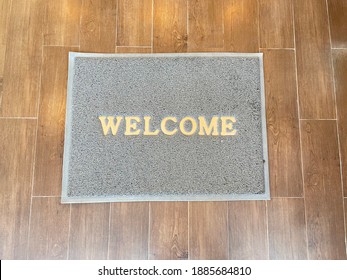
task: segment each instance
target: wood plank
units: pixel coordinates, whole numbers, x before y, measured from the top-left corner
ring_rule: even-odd
[[[116,52],[119,53],[150,53],[152,52],[152,48],[150,47],[116,47]]]
[[[301,197],[303,194],[303,186],[300,147],[299,126],[297,102],[297,93],[295,63],[295,55],[294,51],[286,50],[264,50],[264,68],[265,84],[268,139],[271,195],[273,197]]]
[[[7,28],[7,36],[5,57],[3,79],[3,92],[0,110],[0,116],[23,117],[37,117],[37,107],[39,92],[40,74],[42,50],[42,24],[43,0],[34,0],[30,1],[22,0],[12,1],[12,6]]]
[[[187,50],[187,0],[164,0],[160,1],[154,1],[153,29],[153,52],[166,52],[170,53],[177,52],[186,52]]]
[[[209,0],[188,0],[188,47],[188,51],[212,51],[218,48],[222,50],[224,46],[223,37],[223,0],[217,0],[213,1]]]
[[[152,46],[152,0],[118,0],[118,10],[117,33],[117,46]]]
[[[188,202],[150,202],[150,214],[149,259],[188,259]]]
[[[339,139],[341,156],[342,168],[342,174],[344,190],[344,196],[347,197],[347,110],[346,112],[347,104],[347,67],[347,50],[333,50],[333,60],[334,68],[336,97],[338,126],[339,130]]]
[[[259,14],[260,48],[294,48],[294,34],[293,17],[293,13],[292,0],[259,0]]]
[[[266,203],[265,201],[235,201],[228,203],[229,235],[229,251],[230,259],[268,259],[268,245],[267,226]]]
[[[39,125],[38,128],[35,173],[34,188],[33,196],[44,196],[61,195],[62,164],[64,145],[64,136],[66,99],[68,56],[68,51],[79,50],[75,48],[59,47],[44,47],[43,54],[43,63],[41,83],[40,108],[38,121]]]
[[[258,5],[258,0],[224,0],[224,47],[225,51],[238,52],[259,52],[259,45],[258,24],[259,20]]]
[[[45,8],[43,36],[44,40],[44,45],[59,46],[78,46],[79,44],[80,20],[80,16],[82,0],[62,0],[58,1],[54,0],[46,0]]]
[[[228,202],[189,202],[189,259],[229,259],[228,232]]]
[[[327,0],[328,6],[330,26],[331,40],[333,48],[347,48],[347,23],[346,19],[347,15],[347,0]]]
[[[331,57],[330,40],[328,26],[328,18],[327,13],[326,0],[308,0],[304,1],[298,0],[294,0],[295,35],[298,82],[298,87],[300,110],[300,118],[305,119],[335,119],[335,103],[333,87],[333,79],[331,63]]]
[[[3,78],[5,58],[6,46],[5,44],[0,44],[0,79],[2,80]],[[0,91],[0,93],[0,109],[1,107],[1,97],[2,95]]]
[[[26,259],[27,253],[28,230],[32,183],[32,168],[34,153],[36,126],[36,120],[0,119],[0,148],[1,152],[0,169],[0,255],[0,259]]]
[[[1,109],[1,105],[3,93],[3,79],[4,78],[0,77],[0,107]]]
[[[148,259],[148,246],[149,206],[149,202],[132,202],[130,203],[111,203],[111,210],[110,234],[109,247],[109,259],[133,259],[137,260],[142,259]]]
[[[11,1],[13,0],[0,0],[0,41],[0,45],[5,45],[7,40],[7,28],[10,14],[11,6]]]
[[[71,205],[71,223],[69,243],[69,259],[107,259],[108,247],[109,225],[109,221],[110,203],[100,203],[98,204],[89,204]]]
[[[301,129],[304,175],[305,203],[307,223],[308,247],[309,259],[346,259],[345,244],[343,201],[339,163],[339,155],[337,137],[336,121],[302,121],[301,125]]]
[[[60,197],[40,197],[32,199],[31,220],[29,238],[29,246],[28,259],[47,259],[52,260],[63,259],[67,259],[68,241],[69,230],[70,210],[70,205],[60,203]]]
[[[291,260],[296,259],[307,259],[307,249],[306,230],[305,213],[304,198],[274,198],[268,202],[269,244],[269,249],[270,259],[287,259]]]
[[[80,27],[80,51],[115,53],[116,30],[117,0],[82,0]]]
[[[0,0],[0,109],[1,107],[3,92],[3,74],[5,59],[6,46],[7,36],[7,29],[10,13],[11,4],[11,0]]]
[[[7,30],[10,13],[11,4],[11,0],[0,0],[0,80],[3,76],[3,71],[5,59],[6,44],[7,38]],[[1,91],[0,89],[0,109],[1,107]]]

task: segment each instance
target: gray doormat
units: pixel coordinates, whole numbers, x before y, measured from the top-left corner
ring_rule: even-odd
[[[98,54],[70,53],[62,189],[62,203],[70,203],[124,201],[160,201],[269,199],[268,165],[262,54],[203,53],[185,54]]]

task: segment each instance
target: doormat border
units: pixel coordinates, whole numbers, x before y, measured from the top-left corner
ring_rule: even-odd
[[[68,79],[67,87],[66,110],[65,128],[64,149],[62,176],[62,190],[61,203],[92,203],[115,202],[135,202],[158,201],[231,201],[254,200],[270,200],[269,174],[268,153],[267,139],[266,116],[263,58],[263,53],[174,53],[138,54],[137,53],[125,54],[112,54],[69,52]],[[90,196],[72,197],[68,197],[68,176],[69,158],[68,153],[71,143],[72,105],[72,94],[74,67],[75,58],[80,57],[90,57],[94,58],[105,57],[163,57],[229,57],[255,57],[259,59],[260,73],[261,112],[262,140],[263,148],[264,170],[264,188],[265,192],[261,194],[225,194],[187,195],[143,195],[121,196],[113,195],[88,197]]]

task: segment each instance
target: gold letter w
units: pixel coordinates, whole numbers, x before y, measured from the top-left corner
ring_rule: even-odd
[[[106,125],[106,117],[104,116],[99,116],[99,119],[101,122],[102,127],[104,135],[106,136],[109,132],[110,128],[111,128],[112,133],[114,136],[116,135],[121,121],[122,121],[123,117],[121,116],[117,116],[116,119],[116,125],[114,122],[114,117],[112,116],[108,116],[107,119],[108,121]]]

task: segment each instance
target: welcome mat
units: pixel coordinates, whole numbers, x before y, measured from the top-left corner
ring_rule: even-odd
[[[100,54],[70,53],[62,188],[62,203],[81,202],[144,201],[161,201],[269,199],[268,165],[262,54],[203,53],[183,54]]]

